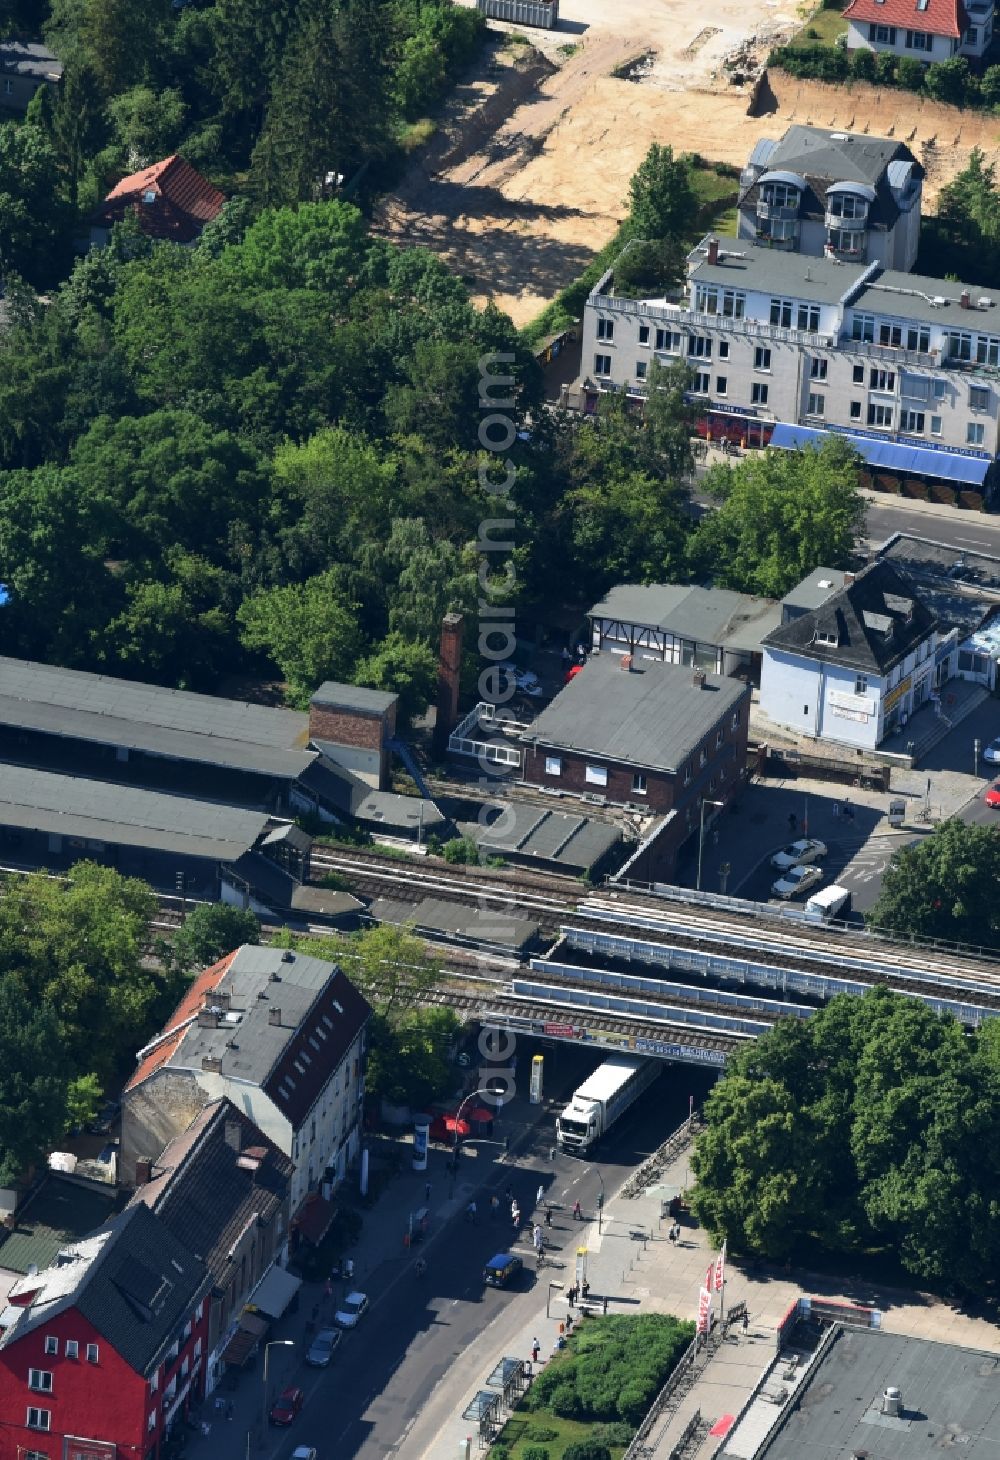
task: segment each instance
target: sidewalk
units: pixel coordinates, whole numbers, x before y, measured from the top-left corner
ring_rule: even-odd
[[[880,1308],[885,1330],[956,1343],[1000,1353],[1000,1332],[985,1319],[972,1318],[923,1295],[806,1274],[785,1274],[761,1264],[746,1269],[729,1263],[725,1287],[726,1308],[746,1302],[750,1329],[722,1344],[673,1412],[656,1423],[650,1441],[655,1460],[666,1460],[697,1408],[712,1423],[724,1414],[737,1414],[760,1376],[775,1355],[777,1327],[793,1302],[805,1294]],[[676,1248],[666,1237],[670,1221],[661,1219],[661,1206],[689,1180],[688,1156],[683,1152],[665,1169],[662,1181],[633,1200],[613,1196],[607,1204],[602,1233],[594,1220],[580,1227],[580,1242],[586,1246],[591,1308],[600,1311],[607,1295],[609,1313],[666,1312],[693,1320],[707,1267],[716,1254],[705,1233],[688,1217]],[[476,1425],[460,1416],[502,1356],[530,1358],[533,1339],[540,1340],[542,1365],[550,1359],[569,1310],[564,1291],[551,1292],[551,1316],[546,1318],[545,1301],[549,1281],[572,1282],[574,1249],[572,1245],[561,1254],[565,1268],[544,1267],[530,1296],[511,1294],[511,1302],[523,1302],[527,1314],[516,1341],[499,1348],[489,1331],[465,1354],[462,1373],[467,1377],[430,1446],[401,1443],[394,1460],[435,1460],[460,1453],[466,1437],[472,1436],[472,1454],[477,1453]]]

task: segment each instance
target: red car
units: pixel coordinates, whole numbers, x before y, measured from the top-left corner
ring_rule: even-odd
[[[270,1422],[275,1425],[286,1426],[291,1425],[303,1407],[305,1395],[299,1387],[287,1387],[279,1396],[270,1410]]]
[[[581,672],[584,666],[580,664],[572,666],[566,673],[564,676],[564,684],[569,684],[575,676]]]
[[[993,784],[985,793],[985,801],[988,806],[996,808],[1000,808],[1000,781]]]

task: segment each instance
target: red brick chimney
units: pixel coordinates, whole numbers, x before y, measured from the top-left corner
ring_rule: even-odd
[[[717,265],[719,258],[719,241],[716,237],[712,236],[707,239],[707,261],[709,265]]]
[[[457,612],[449,612],[442,619],[438,670],[437,705],[434,741],[435,754],[442,758],[447,750],[448,737],[458,717],[459,691],[464,629],[464,616]]]

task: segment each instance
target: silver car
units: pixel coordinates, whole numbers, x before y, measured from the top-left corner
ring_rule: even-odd
[[[317,1332],[305,1356],[305,1361],[308,1365],[316,1367],[326,1367],[330,1362],[334,1352],[341,1340],[342,1334],[337,1328],[325,1328]]]
[[[783,899],[792,898],[822,880],[824,873],[819,867],[811,865],[799,866],[788,869],[772,886],[772,894]]]

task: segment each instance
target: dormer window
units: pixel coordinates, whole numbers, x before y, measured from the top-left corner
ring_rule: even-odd
[[[817,644],[836,647],[839,643],[839,635],[836,631],[825,629],[817,629],[814,634],[814,642]]]

